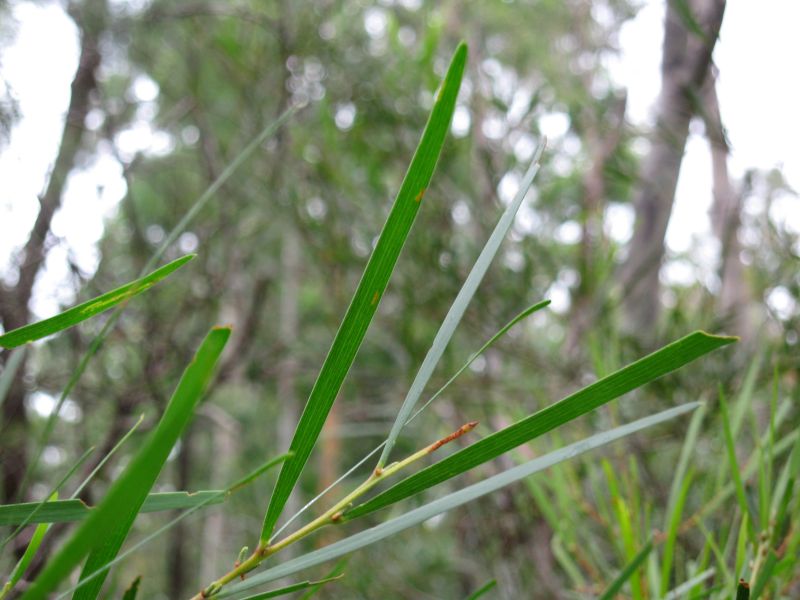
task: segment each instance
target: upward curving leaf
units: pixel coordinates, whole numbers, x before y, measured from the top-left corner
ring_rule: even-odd
[[[193,259],[196,255],[192,254],[182,257],[165,265],[148,275],[65,311],[53,317],[15,329],[0,336],[0,347],[12,348],[38,340],[71,327],[81,322],[97,315],[147,290]]]
[[[230,328],[214,328],[207,336],[184,373],[158,425],[94,511],[89,515],[49,563],[23,596],[23,600],[42,600],[60,584],[90,551],[95,559],[91,560],[93,569],[115,555],[162,468],[172,448],[189,421],[198,402],[210,381],[214,368],[230,334]],[[99,588],[103,579],[98,577],[86,585]]]
[[[624,394],[687,364],[711,351],[734,342],[738,338],[717,336],[698,331],[686,336],[586,387],[554,404],[543,409],[485,438],[410,476],[345,514],[344,519],[348,520],[367,514],[414,495],[496,457],[514,448],[562,425]]]
[[[539,162],[547,141],[542,141],[536,151],[530,166],[521,183],[516,196],[506,209],[498,222],[447,313],[411,386],[396,417],[377,465],[378,470],[385,466],[401,430],[409,419],[415,406],[462,318],[469,304],[509,230],[539,168]]]
[[[362,342],[421,204],[424,193],[430,182],[450,124],[466,61],[467,47],[462,43],[455,52],[446,76],[437,95],[434,107],[390,213],[356,291],[318,376],[297,427],[289,449],[294,455],[283,464],[266,513],[261,534],[261,541],[267,541],[297,481],[316,442],[329,412]]]

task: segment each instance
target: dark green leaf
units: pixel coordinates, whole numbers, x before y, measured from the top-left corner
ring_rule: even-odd
[[[316,381],[299,422],[289,449],[294,455],[283,464],[266,513],[261,534],[263,542],[268,539],[292,490],[295,485],[318,438],[328,414],[360,346],[420,207],[422,198],[430,182],[449,127],[466,61],[467,47],[462,43],[456,51],[415,154],[378,241]]]
[[[139,586],[141,581],[141,576],[138,576],[125,591],[122,600],[135,600],[137,595]]]
[[[497,583],[496,580],[492,579],[474,592],[468,596],[467,600],[476,600],[485,595],[489,591],[496,587]]]
[[[253,595],[242,598],[241,600],[263,600],[288,594],[313,587],[317,588],[328,583],[339,579],[343,576],[340,575],[315,581],[307,581],[301,582],[284,587]]]
[[[615,599],[625,583],[631,578],[647,557],[651,551],[653,546],[652,540],[649,540],[642,548],[623,569],[600,597],[598,600],[611,600]]]
[[[670,344],[534,414],[461,450],[407,478],[347,513],[344,518],[349,520],[372,512],[414,495],[496,457],[595,409],[620,396],[676,369],[715,349],[734,342],[737,338],[716,336],[698,331]]]
[[[91,550],[96,560],[88,561],[86,567],[92,567],[92,571],[113,558],[145,500],[172,448],[190,419],[199,400],[211,379],[214,368],[230,334],[230,328],[214,328],[204,340],[195,357],[184,373],[157,427],[140,449],[97,507],[57,553],[23,596],[24,600],[45,599]],[[99,588],[103,578],[98,577],[88,585]]]
[[[196,255],[187,255],[167,264],[146,276],[72,308],[55,316],[8,332],[0,337],[0,347],[11,348],[35,341],[71,327],[79,323],[105,311],[145,291],[159,282],[192,259]]]

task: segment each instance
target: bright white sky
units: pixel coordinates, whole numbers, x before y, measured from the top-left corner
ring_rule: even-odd
[[[800,189],[800,119],[796,116],[800,100],[800,80],[787,70],[792,56],[800,56],[800,39],[795,30],[800,18],[800,3],[793,0],[765,0],[761,2],[729,2],[715,58],[720,69],[719,94],[722,113],[732,143],[731,172],[737,178],[748,168],[781,167],[793,188]],[[22,3],[14,11],[19,27],[15,43],[0,56],[0,74],[8,81],[21,106],[23,117],[13,132],[11,143],[0,153],[0,177],[4,192],[0,198],[0,273],[4,270],[14,249],[24,242],[37,210],[37,200],[56,152],[69,95],[69,87],[77,62],[76,29],[56,3]],[[94,165],[70,178],[63,205],[53,222],[53,233],[62,240],[49,254],[46,271],[37,283],[32,309],[40,318],[57,312],[59,302],[72,302],[73,292],[63,285],[67,275],[67,255],[89,274],[95,269],[99,257],[95,246],[103,232],[103,220],[113,213],[125,190],[120,167],[106,148]],[[659,68],[664,1],[649,1],[621,33],[622,57],[612,66],[612,76],[629,90],[629,120],[646,126],[659,88]],[[710,156],[703,135],[691,135],[678,187],[677,200],[667,237],[668,248],[674,253],[689,252],[710,271],[714,268],[714,247],[709,241],[708,209],[711,203]],[[131,146],[165,152],[164,140],[142,123],[135,133],[128,133]],[[788,196],[778,210],[781,217],[800,229],[800,207],[797,200]],[[144,80],[134,91],[141,100],[153,100],[155,91]],[[630,228],[630,215],[616,214],[615,218]],[[681,280],[681,273],[673,270],[671,276]]]

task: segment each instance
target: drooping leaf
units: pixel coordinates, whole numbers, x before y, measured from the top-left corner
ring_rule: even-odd
[[[263,542],[268,539],[292,490],[296,483],[317,440],[329,412],[354,359],[386,287],[399,255],[419,210],[424,193],[430,182],[450,124],[466,61],[466,46],[462,43],[456,51],[436,99],[434,107],[402,185],[360,282],[314,385],[290,445],[293,456],[283,464],[265,516],[261,536]]]
[[[697,408],[701,404],[693,402],[685,404],[590,437],[507,470],[419,507],[404,514],[327,546],[271,568],[221,592],[219,598],[226,598],[256,586],[261,585],[337,558],[370,545],[455,508],[500,489],[559,463],[647,428],[679,416]]]
[[[11,348],[38,340],[73,326],[120,304],[147,290],[193,259],[195,255],[191,254],[180,258],[167,264],[148,275],[65,311],[53,317],[15,329],[0,336],[0,347]]]
[[[78,499],[46,501],[37,512],[32,514],[40,504],[35,502],[6,505],[0,506],[0,526],[9,525],[16,525],[24,522],[31,523],[45,523],[74,522],[83,520],[89,516],[96,508],[88,506],[82,501]],[[146,498],[139,512],[146,513],[189,508],[205,503],[210,498],[210,503],[221,503],[224,499],[224,490],[205,490],[194,492],[172,492],[149,494]]]
[[[516,215],[539,169],[539,162],[546,143],[542,142],[535,153],[530,166],[521,183],[515,198],[507,207],[478,257],[443,321],[422,364],[413,381],[393,424],[376,468],[381,468],[386,464],[398,436],[410,417],[415,406],[442,356],[476,291],[514,221]]]
[[[158,425],[96,508],[84,521],[47,565],[23,596],[25,600],[42,600],[62,582],[88,553],[92,551],[91,570],[113,558],[145,500],[172,448],[189,421],[198,402],[212,377],[214,368],[230,334],[230,328],[214,328],[207,336],[184,373]],[[86,586],[99,588],[103,578],[98,577]]]
[[[678,340],[518,422],[488,436],[405,479],[345,514],[344,521],[359,517],[414,495],[496,457],[597,408],[614,399],[678,368],[713,350],[734,342],[737,338],[717,336],[698,331]]]

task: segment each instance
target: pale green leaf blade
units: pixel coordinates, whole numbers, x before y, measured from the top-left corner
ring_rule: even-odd
[[[521,183],[515,197],[505,210],[473,266],[446,315],[412,383],[393,424],[376,467],[381,469],[387,462],[399,434],[411,416],[413,410],[442,356],[476,291],[513,223],[517,213],[539,169],[539,162],[547,141],[542,141],[536,151],[530,166]]]
[[[416,494],[498,456],[597,408],[618,397],[691,362],[713,350],[734,342],[737,338],[717,336],[698,331],[678,340],[559,401],[485,438],[410,476],[347,513],[343,519],[352,519],[374,511]]]
[[[24,600],[44,600],[71,572],[93,548],[111,548],[110,543],[118,534],[122,523],[129,528],[161,470],[169,453],[190,419],[197,404],[211,379],[216,363],[230,335],[230,328],[214,328],[206,337],[192,361],[185,371],[158,425],[117,480],[112,485],[100,504],[80,526],[48,564],[23,596]]]
[[[476,600],[495,588],[497,584],[496,580],[492,579],[469,595],[466,600]]]
[[[607,431],[602,432],[507,470],[419,507],[404,514],[327,546],[271,568],[262,573],[255,575],[223,592],[218,597],[225,598],[256,586],[261,585],[323,563],[368,546],[485,495],[489,494],[536,473],[589,451],[686,413],[697,408],[701,403],[691,402]]]
[[[34,502],[5,505],[0,506],[0,526],[15,525],[22,523],[53,523],[82,521],[97,509],[87,505],[79,499],[47,501],[37,510],[40,503]],[[145,500],[139,512],[147,513],[190,508],[207,502],[216,503],[222,502],[225,498],[216,499],[217,495],[224,496],[224,490],[205,490],[194,492],[170,492],[149,494]]]
[[[152,287],[188,262],[194,258],[193,253],[180,258],[167,264],[148,275],[65,311],[53,317],[15,329],[0,336],[0,347],[11,348],[41,339],[68,328],[108,310],[128,300]]]
[[[296,483],[317,440],[338,392],[350,368],[387,285],[391,274],[420,207],[423,195],[430,182],[449,127],[466,61],[466,46],[462,43],[456,51],[421,139],[375,248],[369,260],[357,289],[320,371],[297,427],[289,449],[294,455],[283,465],[265,516],[261,536],[263,542],[268,539],[292,490]]]

